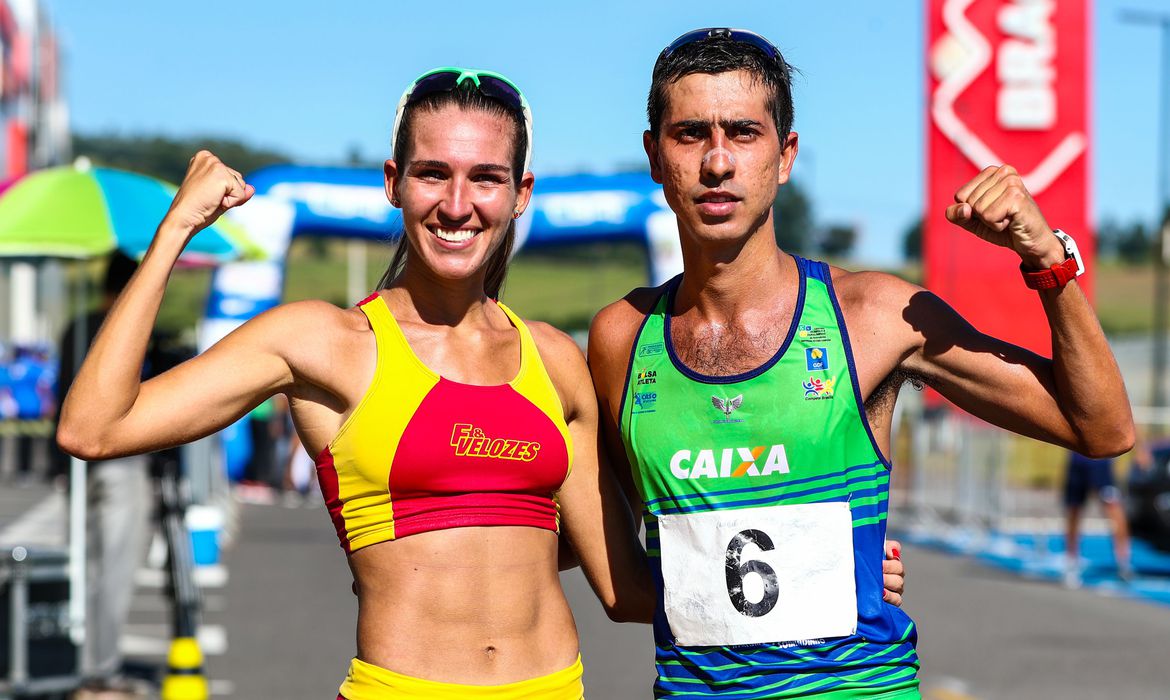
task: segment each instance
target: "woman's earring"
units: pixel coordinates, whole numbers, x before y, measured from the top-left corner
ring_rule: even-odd
[[[514,210],[513,217],[513,219],[518,219],[521,215],[522,214],[521,210],[517,209],[518,210]]]

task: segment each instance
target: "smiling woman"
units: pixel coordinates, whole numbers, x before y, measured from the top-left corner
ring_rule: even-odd
[[[542,323],[526,323],[495,299],[504,278],[516,220],[528,204],[534,180],[529,171],[531,114],[518,89],[499,74],[448,68],[427,72],[405,92],[396,117],[393,156],[385,165],[386,196],[403,211],[404,240],[379,289],[355,307],[343,310],[317,300],[286,304],[254,318],[202,355],[157,378],[140,383],[138,371],[149,330],[173,264],[192,235],[253,195],[252,187],[209,152],[197,155],[139,271],[110,314],[64,405],[58,439],[64,448],[88,459],[153,450],[215,432],[274,393],[287,394],[298,435],[315,458],[322,492],[355,581],[359,607],[356,654],[340,692],[343,699],[475,697],[577,700],[583,695],[576,629],[558,578],[558,534],[565,533],[608,614],[616,620],[650,620],[654,607],[653,586],[626,507],[607,471],[598,471],[596,402],[583,356],[570,337]]]
[[[425,208],[428,192],[433,204],[454,172],[452,162],[415,155],[433,154],[447,143],[435,143],[435,135],[442,134],[444,141],[462,143],[461,155],[475,155],[475,145],[495,141],[501,148],[508,142],[498,140],[499,134],[511,131],[511,151],[495,162],[464,163],[475,186],[476,207],[481,213],[519,218],[531,197],[533,179],[530,173],[525,176],[531,157],[531,112],[521,92],[503,76],[485,71],[439,68],[422,75],[404,94],[397,111],[392,140],[393,160],[386,163],[387,194],[394,206],[401,206],[400,185],[407,178],[428,186],[417,192]],[[444,216],[448,217],[446,229],[436,220],[423,226],[451,249],[460,249],[483,230],[462,219],[470,219],[471,193],[456,189]],[[515,240],[515,224],[510,222],[487,265],[484,291],[491,299],[499,296]],[[416,208],[403,206],[407,246],[399,246],[379,286],[389,287],[403,271],[411,248],[422,254],[410,232],[418,223],[406,220],[406,213]],[[455,133],[443,112],[453,107],[469,117],[464,123],[455,122],[461,133]],[[495,211],[497,205],[511,196],[515,198],[511,211]],[[480,89],[451,88],[471,84]],[[403,171],[398,164],[408,165]]]

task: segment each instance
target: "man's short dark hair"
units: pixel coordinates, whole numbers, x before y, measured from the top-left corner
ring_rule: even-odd
[[[766,107],[771,112],[781,141],[791,131],[794,115],[791,87],[792,67],[780,56],[773,58],[756,46],[724,36],[715,36],[683,45],[668,56],[659,58],[654,66],[647,107],[650,132],[655,139],[659,136],[662,118],[667,106],[666,87],[688,75],[697,73],[716,74],[738,70],[745,70],[768,89]]]

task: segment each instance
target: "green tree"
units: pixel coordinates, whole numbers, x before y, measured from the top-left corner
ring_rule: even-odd
[[[367,157],[359,144],[353,143],[348,148],[345,163],[347,167],[374,169],[381,170],[384,162],[376,158],[372,159]]]
[[[903,236],[903,257],[908,261],[917,262],[923,260],[923,237],[924,221],[920,215],[906,230]]]
[[[1135,222],[1120,230],[1114,242],[1115,250],[1118,257],[1127,263],[1136,264],[1148,262],[1153,256],[1155,239],[1140,222]]]
[[[792,180],[780,187],[774,203],[773,214],[776,243],[786,252],[800,254],[807,253],[811,247],[813,235],[813,212],[811,202],[802,188]]]
[[[831,257],[840,257],[848,255],[852,250],[856,242],[857,234],[856,226],[850,224],[835,224],[827,227],[819,237],[819,250],[823,255]]]
[[[108,134],[95,135],[77,134],[73,135],[73,154],[87,157],[96,165],[122,169],[142,173],[175,183],[182,180],[191,157],[201,149],[210,150],[231,167],[245,174],[268,165],[291,162],[286,154],[270,150],[256,148],[236,140],[213,137],[193,137],[175,138],[157,135],[151,136]]]
[[[1117,245],[1117,241],[1121,234],[1122,228],[1116,221],[1110,218],[1102,221],[1098,223],[1095,232],[1096,256],[1100,259],[1116,256]]]

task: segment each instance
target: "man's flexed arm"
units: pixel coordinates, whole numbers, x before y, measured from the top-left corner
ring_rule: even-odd
[[[902,314],[921,336],[919,346],[903,362],[904,367],[919,374],[955,402],[979,416],[1022,433],[1055,442],[1088,455],[1101,456],[1123,453],[1132,446],[1134,438],[1132,417],[1121,374],[1092,307],[1074,280],[1064,286],[1037,291],[1051,327],[1053,356],[1050,360],[978,333],[932,294],[912,295]],[[945,209],[948,220],[995,245],[1009,248],[1019,255],[1024,268],[1040,272],[1065,261],[1065,250],[1014,169],[1005,166],[986,169],[956,192],[955,202]]]

